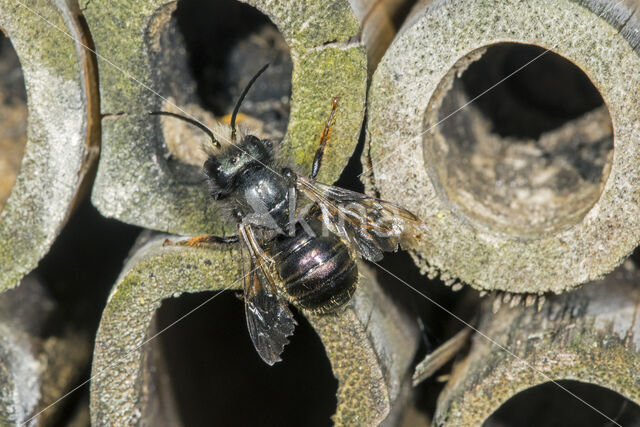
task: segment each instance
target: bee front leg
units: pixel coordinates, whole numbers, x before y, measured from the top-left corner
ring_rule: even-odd
[[[225,236],[219,236],[211,234],[206,234],[208,235],[195,236],[186,240],[174,241],[167,239],[163,242],[163,246],[179,246],[200,247],[204,247],[208,248],[223,244],[233,244],[239,242],[239,235]]]
[[[339,98],[337,97],[333,97],[332,102],[332,109],[326,122],[320,138],[320,145],[316,152],[313,163],[312,167],[312,171],[310,176],[313,180],[317,175],[320,168],[326,145],[329,139],[331,128],[333,124],[336,110],[337,110]]]

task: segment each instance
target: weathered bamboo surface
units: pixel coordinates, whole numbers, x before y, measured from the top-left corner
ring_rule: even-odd
[[[485,302],[478,330],[497,344],[476,333],[468,356],[455,366],[452,377],[440,398],[434,424],[439,425],[480,425],[507,400],[526,389],[549,381],[572,380],[601,386],[614,391],[640,405],[640,327],[638,321],[640,305],[639,272],[631,260],[624,264],[601,281],[589,283],[576,290],[549,298],[540,311],[535,307],[503,307],[494,315],[491,308],[492,301]],[[603,416],[602,423],[608,422]]]
[[[154,314],[164,299],[178,296],[184,292],[199,292],[207,290],[241,290],[242,271],[239,264],[240,254],[236,249],[202,250],[180,247],[163,246],[166,235],[151,240],[135,252],[112,291],[99,328],[93,362],[91,390],[91,421],[96,425],[154,423],[166,416],[161,412],[166,405],[157,403],[159,385],[151,377],[157,369],[150,360],[149,330]],[[406,373],[418,343],[416,326],[385,296],[372,279],[367,279],[365,273],[352,303],[342,312],[334,315],[309,316],[308,320],[319,335],[328,356],[334,375],[338,380],[337,405],[333,419],[337,425],[375,425],[384,420],[408,379]],[[246,366],[228,366],[221,369],[238,369],[237,375],[242,375]],[[235,351],[219,342],[215,351]],[[158,408],[156,413],[148,408]],[[255,363],[263,363],[256,357]],[[217,384],[209,384],[213,390]]]
[[[159,120],[148,116],[149,111],[166,108],[168,101],[178,106],[193,103],[194,82],[184,62],[185,48],[180,39],[166,40],[176,33],[172,16],[177,3],[157,0],[149,2],[123,0],[119,2],[91,1],[85,11],[98,51],[114,65],[100,61],[100,84],[104,117],[101,160],[91,199],[104,215],[149,228],[179,233],[219,232],[221,224],[199,182],[197,168],[173,161],[167,147],[173,144],[160,131]],[[362,44],[354,38],[359,31],[358,22],[346,1],[306,2],[302,5],[287,1],[268,2],[255,1],[246,3],[268,17],[284,39],[293,65],[290,80],[290,92],[272,94],[271,104],[290,103],[288,117],[283,117],[286,133],[280,146],[284,156],[291,159],[303,170],[309,171],[313,154],[334,96],[340,96],[340,105],[332,135],[334,143],[327,149],[326,169],[320,172],[324,181],[330,182],[336,179],[352,153],[358,138],[363,117],[366,79],[366,57]],[[239,62],[246,74],[237,84],[241,88],[263,63],[253,63],[254,55],[238,50],[243,56]],[[262,25],[252,28],[242,28],[245,24],[241,15],[225,19],[236,20],[230,31],[254,32],[254,37],[261,37]],[[206,49],[215,49],[215,39],[206,41]],[[218,14],[237,3],[228,1]],[[238,71],[238,66],[227,71],[234,77]],[[231,113],[232,103],[223,114]]]
[[[18,174],[0,213],[0,264],[4,267],[0,271],[0,291],[16,286],[24,275],[33,269],[47,251],[69,215],[85,178],[97,159],[99,139],[98,103],[95,67],[90,54],[78,44],[82,42],[88,43],[87,34],[78,19],[79,11],[62,1],[55,2],[41,1],[30,2],[31,11],[14,1],[2,1],[0,5],[0,26],[14,47],[21,67],[26,89],[27,117],[27,139]],[[44,18],[78,39],[78,43],[57,29],[45,24],[32,10],[37,10]]]
[[[439,1],[411,17],[385,55],[374,75],[370,94],[365,164],[370,166],[370,188],[418,213],[426,222],[431,233],[415,252],[426,271],[441,272],[445,279],[457,278],[477,288],[536,293],[547,291],[560,292],[610,272],[637,246],[640,236],[639,194],[640,120],[638,107],[640,80],[636,37],[631,35],[636,16],[630,8],[625,15],[620,2],[589,4],[567,0],[530,2],[490,1]],[[502,84],[497,84],[508,76],[503,67],[518,73]],[[577,67],[576,78],[571,77],[573,64]],[[578,109],[592,104],[591,111]],[[545,118],[544,111],[555,112]]]

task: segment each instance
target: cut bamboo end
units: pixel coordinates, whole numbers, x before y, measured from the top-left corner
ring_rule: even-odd
[[[241,255],[237,250],[199,250],[181,247],[162,247],[163,237],[152,240],[136,251],[113,290],[103,315],[96,340],[91,385],[91,422],[97,425],[121,424],[130,426],[142,421],[152,423],[164,415],[163,410],[175,404],[162,401],[162,377],[153,377],[160,369],[152,360],[158,360],[147,341],[157,339],[149,332],[153,317],[163,301],[186,292],[192,293],[210,290],[237,290],[242,288],[242,273],[239,263]],[[338,379],[337,404],[333,418],[336,425],[374,425],[384,420],[394,404],[408,395],[400,393],[408,379],[406,373],[417,346],[418,335],[416,327],[396,308],[372,279],[363,278],[352,301],[343,312],[337,314],[306,317],[322,342],[334,375]],[[235,365],[218,368],[238,370],[238,376],[244,375],[246,366]],[[236,352],[221,342],[215,343],[216,351]],[[251,390],[239,390],[237,400],[255,392]],[[262,367],[263,362],[256,356],[254,362]],[[220,389],[214,380],[209,387]],[[230,388],[222,393],[235,393]],[[314,365],[303,369],[317,369]],[[240,327],[246,327],[243,320]]]
[[[78,10],[64,2],[35,1],[26,6],[10,1],[0,1],[0,27],[11,41],[21,65],[27,96],[27,139],[18,175],[0,214],[0,263],[3,267],[0,273],[0,291],[16,286],[22,277],[34,268],[47,251],[68,217],[81,193],[81,186],[97,159],[99,144],[98,100],[96,91],[97,79],[90,52],[86,51],[66,34],[88,44],[88,36],[78,18]]]
[[[272,51],[276,57],[263,79],[257,82],[241,111],[259,120],[258,131],[281,140],[276,142],[283,157],[290,160],[296,168],[308,173],[333,97],[341,97],[319,180],[330,183],[337,179],[354,150],[362,126],[367,74],[365,49],[357,38],[358,22],[346,1],[320,0],[300,4],[288,1],[226,2],[224,7],[206,2],[184,2],[171,3],[155,0],[133,8],[128,1],[98,1],[89,3],[85,12],[103,60],[99,60],[104,119],[103,148],[92,200],[104,215],[149,228],[177,233],[211,232],[222,227],[202,186],[198,168],[169,148],[177,145],[172,138],[186,135],[181,124],[170,125],[168,118],[149,117],[147,112],[168,107],[167,100],[205,120],[208,112],[220,117],[230,113],[242,87],[263,64],[265,51]],[[179,22],[190,14],[182,13],[191,4],[191,20],[201,18],[202,30],[215,35],[207,40],[177,30],[181,25],[185,30],[197,22]],[[209,57],[213,65],[194,81],[187,63],[189,54],[200,59]],[[207,79],[217,81],[218,89],[201,87],[200,82]]]
[[[615,5],[619,22],[623,2],[602,8],[567,0],[530,2],[485,0],[481,1],[437,2],[414,16],[401,31],[375,71],[369,94],[368,142],[364,160],[370,189],[418,214],[426,223],[431,235],[415,251],[417,258],[426,260],[425,269],[435,270],[483,290],[501,290],[519,293],[559,292],[600,277],[614,268],[640,243],[640,181],[640,74],[630,71],[639,69],[640,61],[630,27],[636,22],[632,10],[624,16],[625,27],[606,13]]]
[[[609,389],[640,405],[640,330],[638,326],[640,291],[637,286],[640,274],[634,265],[628,261],[601,281],[590,283],[574,291],[548,298],[540,311],[535,307],[502,307],[494,316],[491,309],[492,301],[486,301],[478,328],[485,336],[475,334],[469,356],[455,366],[451,379],[439,399],[435,421],[436,425],[480,425],[510,399],[535,386],[553,381],[572,389],[564,380],[572,380]],[[609,418],[615,418],[617,411],[607,409]],[[559,385],[551,383],[546,386],[548,390]],[[579,403],[572,402],[571,407],[581,407]],[[568,395],[567,401],[576,398]],[[608,422],[603,416],[601,423]],[[586,406],[584,411],[591,412]]]

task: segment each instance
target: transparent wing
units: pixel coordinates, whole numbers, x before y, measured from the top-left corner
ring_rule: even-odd
[[[322,212],[323,220],[328,229],[341,237],[358,252],[360,256],[371,261],[379,261],[382,257],[384,252],[397,250],[399,244],[405,247],[411,247],[426,231],[424,224],[419,218],[407,210],[388,202],[368,196],[364,194],[331,186],[300,176],[296,179],[297,189],[308,198],[317,203]]]
[[[277,296],[273,273],[270,270],[270,261],[261,250],[256,252],[255,243],[255,238],[248,225],[241,234],[248,246],[251,258],[249,274],[244,276],[244,289],[245,311],[249,334],[256,350],[260,356],[267,364],[271,365],[282,360],[280,356],[289,341],[287,337],[293,334],[296,324],[295,320],[286,303]]]

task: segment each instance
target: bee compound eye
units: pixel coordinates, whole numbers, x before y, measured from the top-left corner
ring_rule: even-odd
[[[203,169],[206,175],[210,177],[220,172],[220,166],[218,162],[210,156],[205,162],[203,166]]]

